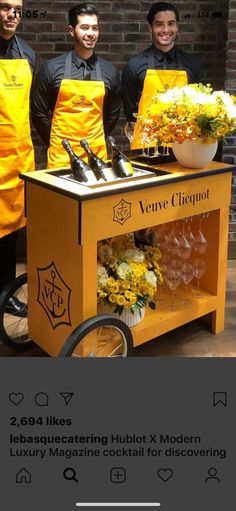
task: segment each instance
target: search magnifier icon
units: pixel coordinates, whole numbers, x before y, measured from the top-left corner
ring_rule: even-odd
[[[77,475],[75,469],[73,468],[67,468],[66,469],[65,468],[63,472],[63,476],[66,480],[70,481],[73,481],[78,483]]]

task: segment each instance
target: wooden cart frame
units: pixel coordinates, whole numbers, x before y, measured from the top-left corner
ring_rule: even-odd
[[[25,180],[26,198],[26,213],[28,225],[27,260],[28,269],[29,331],[31,338],[48,353],[54,357],[58,354],[65,340],[73,329],[84,320],[97,314],[97,241],[130,232],[205,213],[211,212],[204,226],[208,244],[208,248],[205,258],[208,270],[201,280],[201,298],[193,298],[188,305],[171,312],[168,307],[160,307],[155,311],[147,310],[144,320],[132,329],[135,347],[143,343],[194,319],[210,314],[212,330],[216,334],[224,329],[229,210],[231,193],[232,166],[212,161],[206,169],[194,170],[184,169],[176,163],[157,165],[164,175],[124,180],[111,184],[90,187],[76,183],[64,178],[65,170],[40,171],[20,175]]]

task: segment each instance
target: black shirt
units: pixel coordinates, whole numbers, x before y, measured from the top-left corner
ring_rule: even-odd
[[[65,60],[68,52],[46,62],[38,74],[34,84],[32,98],[32,116],[35,127],[47,145],[49,144],[51,124],[51,119],[55,106],[61,82],[64,76],[65,66]],[[95,63],[97,58],[99,63],[103,80],[105,84],[105,94],[103,112],[103,119],[105,135],[107,137],[110,133],[115,125],[118,118],[121,104],[121,86],[118,72],[113,64],[102,59],[94,54],[88,60],[84,61],[72,50],[71,79],[83,80],[84,62],[86,62],[86,67],[89,71],[91,80],[97,80],[96,69]]]
[[[27,59],[30,65],[32,72],[33,72],[35,68],[36,58],[35,53],[31,47],[22,39],[19,37],[14,35],[11,39],[7,40],[0,36],[0,59],[19,59],[23,58]],[[23,54],[22,56],[21,50],[22,48]]]
[[[152,46],[130,59],[124,69],[122,75],[123,98],[125,113],[128,121],[134,120],[133,113],[137,113],[147,69],[149,69],[150,55],[154,56],[155,69],[184,70],[187,72],[189,83],[197,83],[201,81],[200,74],[200,67],[198,61],[195,56],[180,49],[175,46],[167,53],[162,52],[153,45]]]

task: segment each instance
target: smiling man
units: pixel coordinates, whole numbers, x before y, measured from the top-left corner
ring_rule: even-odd
[[[69,139],[75,152],[82,157],[86,156],[78,142],[85,137],[94,152],[102,158],[106,158],[106,150],[105,137],[109,135],[118,119],[121,101],[121,89],[119,75],[113,64],[98,57],[94,52],[95,47],[99,37],[99,17],[98,12],[94,5],[89,3],[83,3],[69,9],[69,33],[73,40],[73,50],[68,52],[45,63],[38,75],[35,82],[32,105],[33,121],[38,132],[49,147],[48,152],[48,168],[68,165],[69,158],[61,143],[64,138]]]
[[[183,85],[200,81],[199,65],[197,59],[192,55],[176,47],[175,42],[178,31],[179,14],[174,5],[166,2],[157,2],[152,5],[147,16],[148,28],[152,38],[152,45],[147,49],[130,59],[124,69],[122,74],[123,96],[125,112],[128,121],[134,121],[134,114],[145,115],[146,111],[146,107],[150,100],[157,92],[178,85]],[[136,135],[132,147],[136,148],[140,147],[140,141]]]
[[[16,30],[20,22],[22,6],[22,0],[10,2],[0,2],[0,293],[8,282],[15,278],[16,266],[16,245],[19,229],[25,225],[24,208],[24,183],[18,178],[19,173],[34,170],[34,153],[31,138],[29,118],[29,99],[33,72],[35,64],[35,53],[24,40],[15,35]],[[10,299],[8,312],[21,314],[21,305],[18,299],[14,297]],[[25,313],[25,306],[22,306],[22,312]]]

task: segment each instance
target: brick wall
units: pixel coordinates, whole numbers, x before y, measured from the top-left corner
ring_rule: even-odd
[[[233,94],[236,95],[236,27],[236,0],[230,0],[229,3],[228,28],[227,51],[225,69],[226,69],[225,86],[226,89]],[[235,258],[236,250],[236,171],[233,176],[232,193],[232,198],[230,212],[229,235],[229,255]],[[236,164],[236,135],[227,138],[227,144],[225,143],[223,151],[223,161]]]
[[[177,41],[183,49],[195,53],[200,60],[202,67],[203,81],[212,83],[213,87],[221,89],[226,87],[235,93],[236,67],[236,0],[205,0],[184,2],[180,0],[174,2],[180,13],[180,33]],[[129,57],[141,51],[150,44],[150,36],[147,30],[146,17],[147,12],[152,2],[133,0],[107,1],[93,0],[100,12],[101,18],[100,28],[101,32],[100,40],[96,50],[100,56],[111,61],[121,70]],[[67,15],[68,9],[80,2],[59,0],[34,2],[30,0],[25,0],[25,16],[22,20],[20,34],[28,41],[38,54],[38,67],[46,60],[66,51],[71,48],[71,41],[67,33]],[[44,168],[46,151],[39,136],[33,131],[33,138],[36,150],[37,168]],[[128,149],[127,141],[122,133],[125,122],[124,115],[122,110],[119,122],[113,132],[119,144],[124,150]],[[236,163],[236,137],[229,137],[227,145],[224,149],[224,160]],[[234,182],[230,227],[230,239],[236,239],[236,205],[236,181]]]
[[[227,25],[228,1],[208,0],[184,2],[175,0],[175,4],[179,10],[181,17],[179,43],[184,50],[196,53],[201,61],[204,80],[212,83],[214,87],[224,87],[225,59]],[[102,57],[111,61],[121,70],[129,57],[141,51],[150,44],[150,36],[147,30],[146,17],[147,12],[152,2],[133,0],[107,1],[93,0],[101,13],[101,32],[100,41],[97,47],[97,53]],[[67,13],[69,8],[80,2],[59,0],[34,2],[30,0],[25,0],[25,15],[22,19],[20,34],[29,42],[38,54],[38,67],[46,60],[66,51],[71,48],[71,40],[67,33]],[[39,136],[34,132],[33,138],[36,150],[37,169],[45,167],[45,149]],[[114,131],[117,141],[124,149],[128,148],[127,142],[123,134],[124,118],[122,111],[120,120]],[[38,15],[37,19],[32,17]]]

